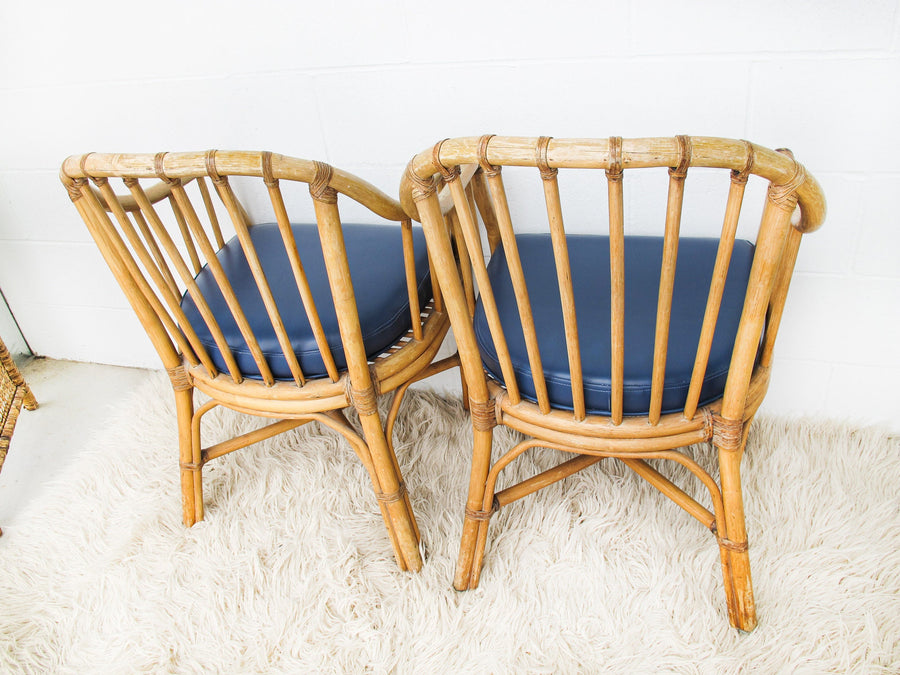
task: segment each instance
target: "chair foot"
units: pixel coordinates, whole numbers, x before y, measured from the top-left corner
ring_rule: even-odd
[[[27,410],[32,411],[37,410],[39,406],[38,402],[34,395],[31,391],[26,384],[25,391],[25,395],[23,401],[23,405]]]
[[[714,441],[719,453],[720,477],[724,511],[714,531],[719,543],[730,623],[734,627],[745,632],[751,632],[757,625],[748,551],[748,542],[742,494],[740,466],[748,438],[751,420],[741,422],[716,418],[714,422]],[[718,430],[715,425],[722,426]]]
[[[467,511],[464,525],[459,557],[454,582],[454,588],[461,591],[474,589],[478,587],[483,563],[490,518],[496,509],[486,512],[471,512]]]
[[[464,521],[457,566],[452,587],[461,592],[476,587],[472,582],[472,570],[475,554],[476,544],[479,537],[479,532],[481,523],[467,516]]]
[[[757,620],[755,604],[749,567],[749,559],[746,551],[742,552],[727,551],[730,560],[728,567],[730,578],[725,579],[726,595],[731,587],[731,599],[729,603],[729,619],[732,626],[746,633],[752,632],[757,627]]]
[[[453,585],[456,590],[474,589],[478,586],[485,548],[490,518],[496,510],[496,504],[488,511],[481,511],[485,499],[493,438],[493,425],[480,429],[473,421],[473,460],[465,515],[456,571]],[[491,501],[492,495],[486,498]]]
[[[202,463],[199,458],[200,452],[199,424],[193,429],[194,408],[193,403],[193,388],[175,390],[176,408],[178,423],[183,523],[187,528],[204,519],[202,485]]]
[[[203,501],[202,492],[202,472],[200,468],[186,468],[183,465],[181,472],[183,522],[186,527],[191,527],[204,519]]]
[[[423,563],[420,547],[420,541],[417,525],[404,489],[401,490],[404,494],[391,501],[385,501],[382,495],[378,495],[383,518],[393,546],[396,560],[401,570],[406,571],[417,572],[421,570]]]

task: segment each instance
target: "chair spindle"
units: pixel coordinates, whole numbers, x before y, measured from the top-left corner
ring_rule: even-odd
[[[206,210],[211,227],[213,231],[218,248],[220,249],[225,246],[225,242],[214,206],[205,178],[201,176],[197,180],[198,187]]]
[[[158,256],[155,261],[135,229],[108,182],[101,182],[98,186],[103,197],[119,224],[120,228],[157,288],[170,313],[164,312],[159,316],[191,365],[196,365],[201,362],[206,368],[215,370],[212,361],[196,333],[190,325],[180,305],[180,295],[155,241],[150,234],[145,221],[138,211],[134,211],[135,220],[143,224],[142,228]],[[123,244],[121,255],[128,265],[127,261],[124,257],[128,253]],[[163,273],[159,266],[167,272],[168,276]],[[148,283],[149,293],[153,292]],[[112,232],[112,222],[109,228]]]
[[[193,209],[188,197],[181,186],[173,186],[173,196],[184,210],[188,226],[196,238],[196,242],[207,261],[208,268],[213,275],[225,301],[251,354],[265,384],[270,386],[276,382],[262,350],[221,263]],[[229,204],[226,195],[230,193],[230,187],[226,178],[222,178],[215,186],[220,198],[229,210],[236,227],[243,216],[234,209],[234,203]]]
[[[504,331],[501,324],[499,311],[487,271],[481,240],[474,214],[470,209],[468,200],[458,180],[448,183],[462,230],[475,278],[483,305],[491,336],[495,346],[501,369],[511,402],[518,403],[521,397],[514,368],[510,356]]]
[[[732,253],[745,189],[752,163],[752,150],[746,169],[740,172],[732,172],[724,219],[708,297],[689,389],[684,409],[684,417],[691,420],[696,412],[706,371]]]
[[[539,348],[527,286],[519,254],[505,190],[501,173],[499,171],[487,177],[492,203],[498,222],[500,235],[513,287],[530,366],[531,372],[539,407],[544,414],[549,413],[551,408]]]
[[[137,180],[126,183],[140,209],[144,213],[149,224],[168,255],[169,259],[185,286],[189,295],[197,308],[225,362],[227,370],[233,381],[237,384],[243,381],[243,377],[222,330],[206,300],[185,260],[144,190]],[[213,376],[217,369],[214,368],[209,374]]]
[[[167,198],[174,215],[185,244],[195,275],[201,271],[202,265],[196,248],[184,216],[173,194],[170,194]]]
[[[238,239],[258,289],[272,327],[295,382],[301,387],[305,382],[305,378],[287,332],[254,244],[250,235],[249,226],[244,218],[243,212],[239,209],[229,182],[225,181],[218,187],[224,203],[232,219]],[[261,371],[267,383],[265,372]],[[192,208],[191,213],[196,216]]]
[[[613,425],[622,424],[624,412],[624,349],[625,345],[624,328],[625,304],[624,239],[624,207],[622,153],[622,137],[610,137],[609,142],[609,167],[606,171],[608,193],[609,213],[610,286],[611,290],[610,305],[611,383],[610,413]]]
[[[651,425],[658,424],[661,414],[668,343],[668,337],[671,314],[684,188],[684,183],[691,157],[690,139],[684,135],[677,138],[681,153],[680,162],[678,166],[669,170],[670,175],[666,214],[663,253],[660,278],[654,349],[649,420]]]
[[[557,175],[558,170],[549,166],[547,155],[550,137],[541,137],[538,142],[537,155],[537,162],[542,181],[562,309],[571,384],[574,417],[577,422],[585,419],[586,413],[582,368],[573,285],[569,256],[562,213]]]

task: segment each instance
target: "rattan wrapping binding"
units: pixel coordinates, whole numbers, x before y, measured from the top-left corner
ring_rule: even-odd
[[[721,450],[730,451],[736,451],[741,450],[744,426],[741,420],[728,420],[716,414],[712,414],[712,441],[715,446]]]
[[[484,403],[469,399],[469,405],[473,426],[477,430],[484,431],[488,431],[494,428],[498,423],[496,413],[496,407],[494,399],[490,399]]]
[[[397,502],[406,497],[407,493],[406,484],[401,482],[397,491],[389,493],[376,492],[376,499],[380,502],[388,504]]]
[[[329,186],[333,173],[333,169],[329,164],[318,161],[314,162],[316,169],[314,179],[309,185],[309,191],[312,197],[317,201],[329,204],[337,204],[337,192]]]

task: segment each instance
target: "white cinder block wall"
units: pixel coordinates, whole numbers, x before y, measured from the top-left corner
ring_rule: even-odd
[[[89,151],[149,151],[217,148],[264,149],[326,161],[359,174],[393,195],[408,158],[442,138],[457,135],[649,136],[681,133],[746,138],[770,147],[788,146],[821,182],[830,203],[825,227],[804,241],[781,335],[767,410],[900,424],[900,6],[896,0],[793,2],[517,2],[253,2],[222,0],[215,2],[86,2],[3,2],[0,19],[0,286],[35,352],[56,358],[157,367],[156,356],[56,178],[63,157]],[[718,205],[707,214],[699,206],[697,223],[721,217]]]

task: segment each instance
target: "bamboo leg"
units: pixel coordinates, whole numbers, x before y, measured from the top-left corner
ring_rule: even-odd
[[[188,389],[175,391],[176,407],[178,422],[178,427],[181,473],[183,520],[185,526],[190,527],[204,519],[203,504],[201,467],[199,459],[199,442],[195,443],[194,435],[192,431],[192,421],[194,409],[193,398],[193,387]]]
[[[372,480],[377,482],[380,489],[379,500],[389,533],[393,542],[398,563],[402,570],[419,571],[422,565],[422,560],[419,549],[418,528],[409,501],[401,488],[403,478],[397,469],[397,461],[388,445],[380,418],[377,412],[359,415],[365,438],[371,454],[375,475]]]
[[[740,478],[740,465],[747,440],[750,420],[744,426],[740,443],[738,449],[718,447],[724,510],[724,521],[717,524],[725,587],[730,622],[735,628],[747,632],[753,631],[757,624],[755,605],[747,546],[747,538]]]
[[[474,442],[472,466],[466,512],[463,529],[457,566],[454,581],[454,588],[461,591],[477,587],[485,546],[489,521],[472,515],[483,511],[483,504],[490,464],[492,441],[492,430],[476,430],[474,432]]]
[[[382,494],[381,481],[375,467],[369,447],[365,440],[349,422],[340,409],[326,412],[323,417],[317,419],[342,435],[351,445],[369,474],[376,495]],[[393,526],[393,521],[387,504],[385,500],[379,498],[378,503],[398,564],[403,570],[407,569],[404,564],[396,530]],[[408,496],[405,494],[405,500],[409,509],[411,509]],[[399,468],[395,466],[395,471],[399,475]],[[418,538],[418,530],[416,532]]]

